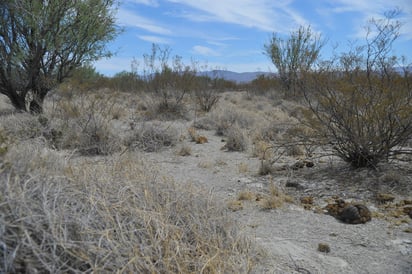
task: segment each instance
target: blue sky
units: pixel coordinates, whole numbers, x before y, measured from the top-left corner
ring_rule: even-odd
[[[142,55],[150,52],[152,43],[172,48],[172,55],[183,56],[183,63],[190,64],[192,58],[210,69],[220,68],[238,72],[263,71],[276,71],[271,62],[263,53],[263,48],[274,32],[286,36],[302,25],[311,25],[313,31],[322,35],[328,42],[321,53],[325,57],[331,54],[333,46],[338,44],[338,52],[346,51],[350,41],[364,42],[365,36],[365,26],[369,18],[382,18],[385,11],[396,8],[403,10],[397,19],[403,23],[401,34],[394,47],[395,55],[405,55],[412,63],[412,0],[241,0],[122,0],[117,13],[117,24],[124,28],[124,32],[119,35],[116,40],[109,44],[109,48],[117,53],[110,59],[103,59],[95,63],[96,70],[109,76],[121,71],[130,71],[132,59],[136,59],[142,68]]]

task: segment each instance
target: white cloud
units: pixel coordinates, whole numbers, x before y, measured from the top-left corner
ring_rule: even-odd
[[[192,52],[195,54],[198,54],[206,56],[219,56],[220,54],[214,50],[208,47],[197,45],[192,48]]]
[[[267,0],[183,0],[169,0],[169,2],[177,3],[185,5],[195,10],[187,10],[179,15],[194,21],[215,21],[236,24],[248,27],[257,28],[266,31],[288,32],[293,27],[303,24],[307,24],[306,20],[296,11],[290,7],[291,0],[281,0],[279,1]]]
[[[169,44],[171,43],[169,39],[157,36],[149,35],[139,35],[138,38],[145,41],[157,44]]]
[[[154,22],[149,19],[140,16],[128,11],[124,9],[119,9],[118,14],[117,12],[118,23],[123,26],[127,26],[140,28],[148,31],[153,33],[167,35],[171,34],[172,32],[168,29],[164,27],[159,25],[155,22]]]
[[[369,19],[373,18],[378,19],[384,17],[384,13],[395,9],[400,9],[402,13],[398,19],[404,24],[401,30],[401,34],[405,36],[407,40],[408,39],[412,39],[412,6],[409,0],[394,0],[390,1],[384,0],[376,0],[372,2],[368,0],[329,0],[329,2],[335,6],[329,10],[334,13],[356,12],[362,14],[356,19],[358,27],[355,31],[353,36],[359,38],[364,38],[366,34],[366,31],[364,27]]]
[[[157,0],[123,0],[129,3],[132,3],[141,4],[154,7],[158,7],[159,5]]]

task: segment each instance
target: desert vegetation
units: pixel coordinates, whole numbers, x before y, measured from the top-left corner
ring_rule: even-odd
[[[391,45],[398,37],[401,25],[394,20],[396,13],[389,13],[386,20],[371,20],[366,42],[348,53],[338,54],[330,60],[322,60],[320,54],[325,41],[313,34],[310,27],[301,27],[286,40],[275,34],[263,48],[280,73],[273,76],[262,76],[247,84],[239,84],[214,76],[205,76],[196,62],[185,64],[180,56],[173,56],[170,48],[154,45],[144,57],[143,73],[139,74],[134,60],[130,72],[124,71],[110,77],[99,74],[89,62],[109,54],[104,47],[118,31],[113,24],[112,1],[97,1],[101,6],[91,11],[86,1],[57,4],[62,1],[48,1],[46,12],[32,1],[7,1],[0,5],[0,91],[3,95],[0,104],[0,272],[103,273],[255,273],[266,256],[257,243],[258,237],[243,232],[257,224],[241,225],[239,212],[245,208],[258,208],[258,216],[301,201],[304,209],[312,209],[318,197],[307,196],[295,197],[303,185],[296,179],[300,171],[305,176],[334,176],[324,171],[340,160],[351,166],[339,165],[347,178],[355,178],[365,170],[374,174],[377,183],[366,188],[378,191],[382,185],[388,189],[410,190],[410,162],[412,130],[412,98],[410,66],[401,63],[402,58],[392,56]],[[409,199],[402,196],[402,204],[391,205],[399,216],[409,215]],[[90,11],[107,18],[97,25]],[[44,45],[33,43],[46,32],[55,37],[43,37]],[[252,188],[247,175],[261,181]],[[37,20],[31,20],[25,12],[30,8]],[[391,164],[402,171],[386,172]],[[288,177],[281,185],[275,176]],[[80,36],[86,43],[76,44]],[[212,176],[223,173],[218,181]],[[76,36],[77,23],[82,27]],[[95,34],[85,30],[92,26]],[[34,32],[28,32],[25,26],[30,26]],[[403,218],[399,225],[409,222]],[[67,48],[60,45],[67,40]]]

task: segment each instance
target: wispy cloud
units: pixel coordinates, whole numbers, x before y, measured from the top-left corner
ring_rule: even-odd
[[[197,45],[192,48],[192,52],[195,54],[197,54],[205,56],[219,56],[220,54],[216,51],[208,47],[204,46]]]
[[[149,6],[158,7],[159,5],[158,1],[156,0],[123,0],[124,2],[131,3],[141,4]]]
[[[192,10],[186,10],[179,15],[194,21],[215,21],[236,24],[248,27],[260,29],[266,31],[270,31],[287,32],[293,26],[307,23],[305,19],[296,11],[290,7],[292,0],[282,0],[278,1],[268,0],[185,0],[169,0],[169,2],[177,3],[185,5]]]
[[[172,32],[168,29],[147,18],[143,17],[131,12],[124,9],[119,9],[118,14],[117,12],[118,23],[123,26],[135,27],[140,28],[153,33],[165,35],[170,35]]]
[[[409,0],[394,0],[390,1],[382,0],[375,0],[372,5],[369,0],[329,0],[329,2],[333,3],[334,7],[329,10],[333,13],[355,12],[361,15],[356,19],[358,27],[354,32],[353,36],[358,38],[365,37],[366,31],[364,27],[368,20],[372,18],[379,19],[384,17],[385,12],[396,9],[400,9],[402,13],[398,19],[404,24],[401,30],[401,34],[405,36],[407,40],[408,39],[412,39],[412,5]]]
[[[145,41],[157,44],[169,44],[172,42],[168,39],[163,37],[150,35],[139,35],[138,38]]]

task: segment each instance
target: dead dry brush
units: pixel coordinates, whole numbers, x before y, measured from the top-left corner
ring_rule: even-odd
[[[76,273],[109,272],[160,273],[247,273],[253,264],[255,254],[250,241],[241,235],[236,226],[221,206],[213,202],[213,197],[206,196],[197,190],[181,186],[166,178],[161,179],[145,165],[143,161],[128,153],[122,156],[109,158],[97,162],[91,159],[75,159],[64,161],[55,161],[55,165],[60,165],[59,171],[55,173],[33,166],[29,154],[25,153],[27,157],[18,170],[11,168],[3,169],[0,175],[3,182],[0,186],[0,273],[26,272]],[[50,157],[57,152],[49,150]],[[45,158],[49,154],[42,153]]]

